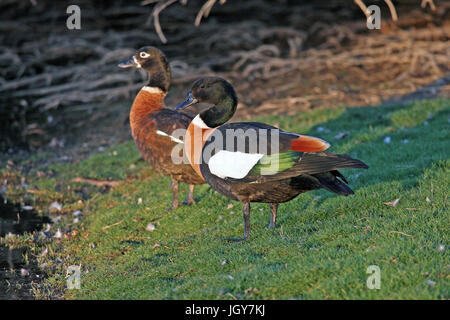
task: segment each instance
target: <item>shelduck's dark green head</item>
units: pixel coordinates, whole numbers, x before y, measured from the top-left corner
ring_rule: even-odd
[[[171,74],[170,66],[168,60],[162,51],[154,47],[148,46],[139,49],[130,59],[119,64],[118,67],[123,68],[131,68],[129,67],[141,68],[149,73],[149,81],[147,86],[154,87],[158,87],[167,92],[169,88],[170,84],[170,80]]]
[[[227,81],[218,77],[207,77],[196,80],[185,101],[176,107],[177,110],[186,108],[197,103],[213,105],[200,113],[200,116],[205,123],[210,127],[216,127],[221,125],[228,121],[232,117],[236,110],[238,100],[233,86]]]

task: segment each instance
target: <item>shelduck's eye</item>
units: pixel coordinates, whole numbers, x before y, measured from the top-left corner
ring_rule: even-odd
[[[140,52],[140,57],[142,58],[146,58],[150,56],[151,55],[145,52]]]

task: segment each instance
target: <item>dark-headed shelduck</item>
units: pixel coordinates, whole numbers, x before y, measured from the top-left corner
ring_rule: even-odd
[[[180,181],[189,184],[189,190],[186,200],[186,204],[194,203],[194,185],[205,183],[204,179],[196,173],[187,162],[176,163],[172,161],[171,152],[177,144],[183,144],[183,141],[171,135],[174,130],[187,128],[193,117],[164,107],[164,100],[169,88],[171,75],[170,67],[167,58],[159,49],[152,47],[143,47],[129,60],[118,65],[122,68],[135,67],[147,71],[149,78],[148,82],[139,92],[135,98],[130,113],[130,123],[132,135],[136,145],[143,158],[159,173],[171,177],[172,181],[173,200],[172,205],[168,210],[178,208],[178,185]]]
[[[192,166],[215,190],[229,198],[243,203],[244,229],[244,238],[235,240],[246,240],[250,232],[250,202],[269,203],[271,211],[270,228],[275,228],[278,204],[291,200],[301,193],[322,188],[337,194],[346,196],[355,193],[345,184],[348,183],[342,174],[336,170],[350,168],[369,168],[365,163],[347,156],[323,152],[331,145],[320,138],[282,131],[275,127],[263,123],[245,122],[224,124],[233,116],[237,106],[237,97],[231,84],[220,78],[211,77],[196,80],[186,100],[175,109],[182,109],[197,103],[204,103],[213,105],[197,115],[189,125],[185,138],[185,152]]]

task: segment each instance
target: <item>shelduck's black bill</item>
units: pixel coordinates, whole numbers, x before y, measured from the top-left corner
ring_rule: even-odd
[[[137,67],[137,63],[135,58],[134,57],[134,56],[130,58],[130,59],[119,64],[118,63],[118,67],[123,68]]]
[[[182,103],[175,107],[175,110],[183,109],[188,107],[192,105],[197,103],[199,101],[193,97],[192,93],[189,93],[185,101],[182,102]]]

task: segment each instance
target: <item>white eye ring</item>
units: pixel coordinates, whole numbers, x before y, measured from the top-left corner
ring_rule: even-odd
[[[151,55],[145,52],[140,52],[140,57],[142,58],[146,58],[150,56]]]

